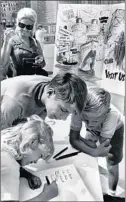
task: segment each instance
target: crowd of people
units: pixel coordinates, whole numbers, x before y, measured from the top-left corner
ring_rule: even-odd
[[[37,24],[37,16],[34,10],[30,8],[23,8],[18,12],[15,30],[9,29],[5,30],[4,37],[4,42],[1,51],[1,126],[2,131],[1,152],[1,191],[2,201],[19,201],[19,195],[20,177],[24,177],[27,178],[30,188],[35,189],[41,186],[41,181],[38,177],[31,174],[22,168],[23,165],[26,165],[32,162],[36,163],[38,159],[42,158],[45,161],[51,157],[54,151],[53,132],[50,126],[45,123],[44,119],[47,115],[50,119],[65,120],[72,113],[69,138],[69,140],[71,145],[78,150],[94,157],[106,157],[107,161],[109,176],[109,192],[112,196],[115,194],[118,182],[119,172],[119,164],[122,160],[124,124],[121,113],[111,104],[111,97],[110,93],[103,89],[98,87],[92,88],[88,88],[84,80],[80,79],[76,74],[67,73],[58,74],[52,78],[48,78],[48,72],[44,68],[46,64],[43,53],[42,46],[35,36],[35,32]],[[49,185],[45,184],[43,191],[40,195],[33,199],[33,201],[46,201],[58,195],[58,188],[56,182],[53,182]],[[87,132],[85,139],[80,136],[83,121],[85,124]]]

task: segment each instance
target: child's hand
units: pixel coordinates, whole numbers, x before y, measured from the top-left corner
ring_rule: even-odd
[[[103,142],[105,142],[105,147],[109,146],[111,139],[109,138],[100,137],[99,140],[99,141],[102,145]]]
[[[30,179],[29,177],[28,179],[28,183],[30,188],[32,189],[36,189],[40,187],[41,185],[41,179],[38,177],[34,175],[31,175]]]
[[[55,181],[54,181],[49,185],[45,184],[42,192],[36,197],[31,199],[30,201],[48,201],[53,198],[57,196],[58,194],[58,189],[57,185]]]
[[[107,156],[112,146],[109,144],[109,145],[107,144],[111,141],[107,140],[105,141],[97,147],[94,151],[94,156],[97,157],[103,157]]]
[[[46,201],[47,201],[57,196],[58,194],[58,187],[55,181],[53,181],[50,185],[46,184],[44,185],[43,192],[45,200]]]

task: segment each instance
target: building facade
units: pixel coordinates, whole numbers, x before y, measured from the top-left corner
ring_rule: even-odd
[[[2,1],[1,4],[1,23],[5,28],[8,25],[12,25],[12,27],[15,23],[16,16],[18,11],[22,8],[27,7],[31,7],[31,1]]]
[[[58,5],[58,1],[31,1],[31,8],[35,10],[37,14],[37,25],[41,24],[46,31],[45,39],[45,43],[54,43],[55,39],[56,26],[57,12]]]

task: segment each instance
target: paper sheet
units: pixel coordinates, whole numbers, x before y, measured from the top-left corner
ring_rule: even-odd
[[[72,163],[71,165],[64,166],[50,169],[41,171],[42,172],[37,173],[37,177],[38,176],[41,178],[42,182],[43,183],[41,188],[37,189],[34,191],[29,188],[26,180],[24,179],[22,179],[21,183],[22,185],[20,191],[20,199],[21,201],[28,200],[36,196],[40,193],[41,193],[43,189],[43,185],[46,183],[45,176],[49,176],[48,177],[51,183],[55,179],[58,185],[59,192],[59,196],[54,199],[51,200],[60,201],[95,201],[89,192],[80,176],[75,167]]]

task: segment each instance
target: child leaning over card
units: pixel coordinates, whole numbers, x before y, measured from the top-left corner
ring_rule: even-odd
[[[118,181],[119,173],[119,164],[121,161],[123,156],[122,152],[123,148],[123,141],[124,125],[122,116],[118,110],[111,104],[110,105],[111,96],[110,98],[110,93],[105,90],[101,88],[91,88],[87,90],[89,91],[88,92],[86,104],[82,111],[81,115],[72,115],[70,135],[70,142],[72,146],[81,151],[95,157],[102,157],[106,156],[109,175],[109,189],[110,194],[114,195],[115,193]],[[82,122],[85,122],[86,129],[87,133],[85,139],[80,136],[80,131],[82,126]],[[97,143],[98,140],[101,144],[97,147],[96,143]]]

